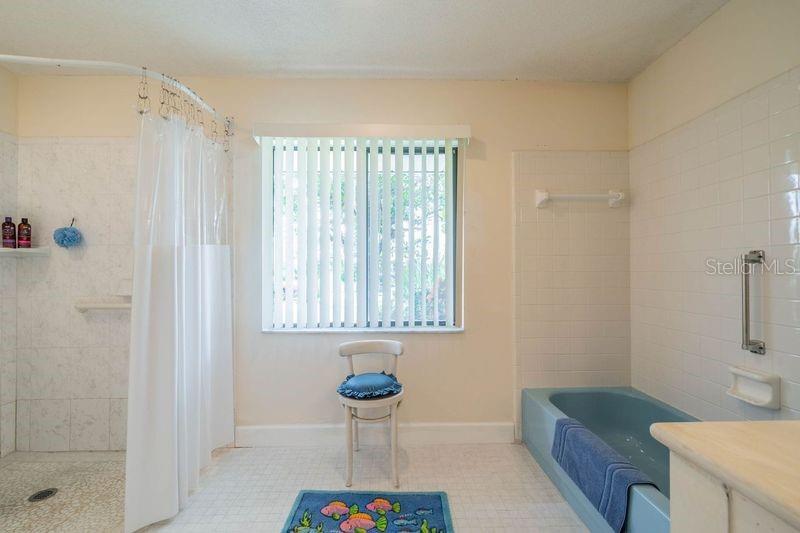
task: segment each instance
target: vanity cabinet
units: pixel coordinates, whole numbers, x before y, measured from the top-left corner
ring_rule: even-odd
[[[670,523],[672,533],[751,533],[762,532],[777,533],[800,532],[800,463],[797,452],[800,447],[800,422],[788,421],[764,422],[706,422],[653,424],[651,434],[670,449]]]
[[[671,451],[670,456],[670,485],[671,489],[670,510],[671,531],[677,533],[721,533],[732,532],[741,533],[764,532],[781,533],[795,532],[799,530],[735,489],[728,487],[723,481]]]

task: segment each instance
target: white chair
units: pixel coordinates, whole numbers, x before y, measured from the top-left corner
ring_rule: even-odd
[[[340,401],[345,410],[346,442],[346,486],[350,487],[352,483],[353,460],[354,450],[358,450],[358,430],[359,422],[372,423],[389,419],[391,435],[391,464],[392,480],[395,487],[399,487],[399,481],[397,464],[398,432],[397,411],[403,396],[403,389],[398,392],[390,395],[372,398],[358,399],[339,394]],[[389,373],[397,377],[398,365],[398,357],[403,354],[403,346],[401,342],[385,340],[348,342],[341,344],[339,348],[339,355],[348,358],[349,370],[351,375],[356,375],[353,362],[353,356],[370,354],[379,355],[392,355],[392,362]],[[388,406],[389,410],[387,415],[371,418],[359,417],[358,408],[383,408]]]

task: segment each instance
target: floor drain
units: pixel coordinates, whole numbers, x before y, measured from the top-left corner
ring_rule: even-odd
[[[38,502],[47,499],[56,494],[56,492],[59,490],[55,488],[49,488],[37,492],[27,498],[29,502]]]

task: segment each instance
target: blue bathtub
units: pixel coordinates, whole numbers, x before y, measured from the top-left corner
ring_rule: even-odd
[[[560,389],[524,389],[522,393],[522,431],[523,441],[540,465],[583,521],[592,532],[609,532],[611,528],[552,457],[551,451],[556,419],[566,417],[575,418],[651,477],[660,489],[644,485],[634,486],[630,492],[628,516],[625,529],[629,532],[669,533],[669,454],[667,448],[650,436],[649,427],[656,422],[684,422],[696,419],[632,388],[564,388]]]

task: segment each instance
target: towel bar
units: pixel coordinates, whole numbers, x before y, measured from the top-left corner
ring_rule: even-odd
[[[574,200],[595,201],[593,200],[607,201],[609,206],[613,208],[619,207],[622,202],[625,198],[625,192],[610,190],[604,194],[586,194],[574,193],[552,194],[546,190],[536,189],[536,207],[541,209],[549,200]]]

